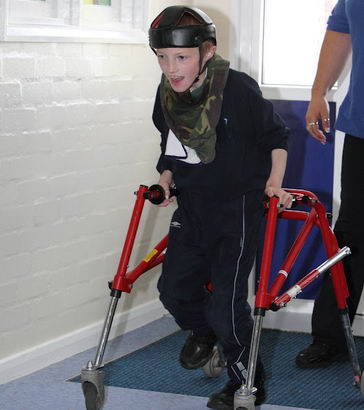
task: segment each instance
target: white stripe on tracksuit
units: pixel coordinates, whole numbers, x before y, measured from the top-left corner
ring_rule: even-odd
[[[243,348],[237,360],[231,367],[234,373],[236,374],[237,378],[241,380],[242,375],[245,382],[247,374],[247,370],[241,362],[239,363],[240,359],[246,348],[242,346],[236,333],[235,318],[234,306],[236,291],[236,283],[238,276],[240,265],[241,259],[243,254],[245,242],[245,194],[243,197],[243,219],[242,224],[243,222],[242,236],[240,240],[240,246],[241,250],[237,260],[235,276],[234,281],[234,286],[233,290],[231,307],[232,311],[232,323],[233,333],[236,340],[239,346]],[[241,371],[241,375],[238,375],[233,367],[235,365]]]

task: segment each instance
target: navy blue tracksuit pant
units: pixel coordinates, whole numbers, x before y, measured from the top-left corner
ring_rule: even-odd
[[[245,381],[246,369],[248,361],[251,335],[253,324],[250,307],[247,301],[248,291],[248,278],[254,263],[260,226],[263,213],[262,191],[251,191],[237,199],[227,201],[207,200],[200,194],[182,192],[178,198],[178,207],[173,216],[170,227],[168,247],[158,287],[162,303],[173,316],[180,327],[185,330],[213,330],[223,348],[228,367],[228,373],[231,379],[240,382]],[[210,280],[214,292],[208,293],[205,286]],[[258,378],[261,366],[259,362],[257,370]]]

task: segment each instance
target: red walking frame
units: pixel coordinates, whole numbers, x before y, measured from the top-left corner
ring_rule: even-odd
[[[265,311],[269,309],[275,311],[285,306],[293,298],[328,269],[330,270],[338,306],[344,329],[350,357],[354,372],[354,384],[363,391],[364,387],[347,309],[346,300],[349,294],[341,260],[350,253],[350,249],[346,247],[339,249],[336,239],[329,225],[324,207],[315,194],[309,191],[290,189],[286,189],[294,197],[294,203],[308,206],[311,211],[305,211],[289,209],[279,212],[278,199],[274,197],[265,201],[267,220],[258,290],[255,298],[254,323],[246,383],[235,393],[234,410],[254,410],[255,394],[256,389],[253,385],[261,332]],[[117,304],[123,292],[130,293],[134,282],[144,273],[161,263],[164,259],[164,253],[167,247],[168,235],[164,237],[134,269],[128,271],[128,266],[145,201],[149,200],[156,205],[164,200],[164,193],[160,186],[154,185],[150,187],[140,185],[136,195],[136,200],[120,259],[119,265],[113,281],[109,283],[111,300],[105,321],[94,361],[89,361],[86,366],[81,372],[81,381],[87,410],[101,410],[105,399],[102,366],[102,362]],[[297,257],[314,225],[320,228],[328,259],[301,279],[292,287],[281,295],[279,293],[287,278]],[[269,279],[271,275],[271,265],[278,219],[302,220],[304,223],[299,233],[272,284],[269,289]]]
[[[294,205],[303,205],[309,208],[309,211],[305,211],[290,209],[279,212],[278,203],[279,199],[275,197],[265,202],[267,210],[267,222],[265,234],[258,289],[255,299],[254,318],[254,325],[252,335],[246,382],[235,394],[234,409],[249,410],[254,409],[255,398],[253,393],[257,390],[253,386],[261,331],[266,309],[276,311],[285,306],[305,288],[330,268],[330,275],[333,285],[350,359],[354,374],[354,385],[361,389],[361,393],[364,394],[364,383],[358,359],[347,308],[346,299],[349,295],[345,274],[341,260],[351,252],[348,247],[339,248],[336,238],[329,224],[325,208],[316,195],[310,191],[294,189],[284,189],[294,197]],[[279,294],[290,273],[291,269],[311,231],[315,225],[319,228],[328,259],[319,266],[307,274],[289,289],[280,295]],[[274,278],[272,285],[269,288],[269,281],[271,274],[271,265],[278,219],[299,220],[304,222],[298,234],[281,267]]]

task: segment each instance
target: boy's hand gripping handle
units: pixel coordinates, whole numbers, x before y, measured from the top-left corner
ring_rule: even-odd
[[[165,192],[162,186],[155,184],[156,185],[151,185],[148,190],[144,192],[143,197],[148,200],[152,203],[156,205],[161,204],[165,199]],[[179,195],[179,191],[175,188],[171,188],[170,191],[170,197]]]

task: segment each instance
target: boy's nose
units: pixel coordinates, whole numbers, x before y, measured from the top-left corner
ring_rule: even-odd
[[[169,62],[167,68],[169,74],[172,74],[176,72],[177,68],[176,64],[173,62]]]

